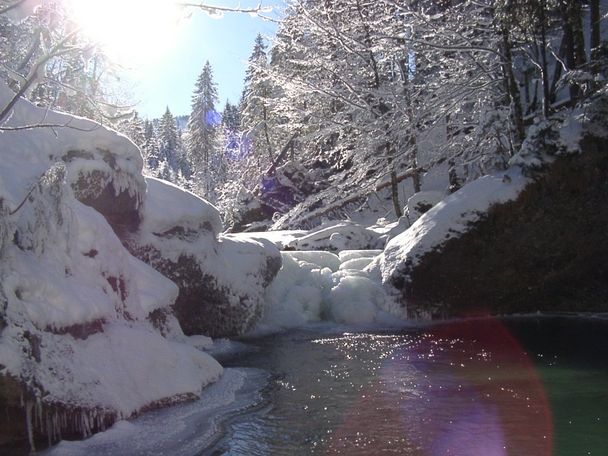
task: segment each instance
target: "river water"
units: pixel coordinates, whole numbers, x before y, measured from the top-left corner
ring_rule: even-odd
[[[520,317],[500,319],[474,319],[426,326],[384,330],[343,328],[326,324],[269,336],[215,342],[213,353],[226,368],[220,381],[204,390],[201,400],[147,413],[134,420],[118,422],[110,429],[83,441],[62,442],[44,454],[55,456],[112,456],[325,455],[507,456],[608,456],[608,319],[565,317]]]
[[[346,331],[333,327],[321,327],[244,340],[253,350],[224,356],[219,360],[226,366],[262,369],[270,373],[271,378],[255,408],[237,414],[224,424],[223,436],[200,454],[205,455],[297,455],[314,454],[376,455],[380,454],[501,456],[608,455],[608,320],[565,317],[520,317],[503,319],[476,319],[432,326],[386,331]]]

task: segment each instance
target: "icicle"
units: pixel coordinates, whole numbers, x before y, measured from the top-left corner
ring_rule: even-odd
[[[36,430],[36,428],[41,431],[43,430],[42,413],[42,405],[41,401],[39,397],[37,397],[36,400],[35,408],[34,413],[35,413],[34,418],[34,427]]]
[[[51,446],[53,442],[52,433],[51,418],[50,413],[46,413],[46,431],[48,444],[49,448]]]
[[[31,400],[27,400],[25,408],[26,414],[26,424],[27,428],[28,440],[30,447],[30,451],[35,452],[36,451],[34,441],[32,422],[32,412],[34,408],[34,404]]]

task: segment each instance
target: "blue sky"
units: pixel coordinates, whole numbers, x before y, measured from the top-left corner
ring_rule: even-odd
[[[234,103],[239,101],[244,79],[247,59],[251,53],[255,37],[259,33],[266,37],[272,38],[276,32],[277,24],[247,14],[239,13],[227,13],[220,18],[213,18],[199,10],[193,8],[191,17],[181,21],[175,36],[167,36],[170,44],[133,70],[129,79],[133,80],[131,94],[139,103],[137,108],[143,118],[153,118],[160,117],[168,105],[173,115],[186,115],[190,113],[191,97],[196,79],[208,59],[214,71],[214,78],[218,86],[219,98],[218,110],[222,109],[227,99]],[[241,0],[240,2],[215,2],[224,6],[240,6],[244,8],[258,5],[258,1]],[[265,6],[280,4],[279,0],[267,0],[261,3]],[[275,7],[271,15],[276,16],[279,12],[280,7]]]

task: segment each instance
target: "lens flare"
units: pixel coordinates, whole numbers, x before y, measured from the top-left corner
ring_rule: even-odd
[[[553,455],[553,426],[552,413],[543,383],[530,357],[501,321],[494,319],[476,319],[468,321],[439,325],[422,334],[416,344],[399,349],[385,360],[374,383],[362,391],[360,401],[352,406],[342,425],[333,435],[334,445],[361,447],[352,436],[360,436],[370,454],[375,454],[374,449],[398,448],[403,454],[470,456],[475,455],[493,456],[522,455],[549,456]],[[386,429],[402,428],[402,433],[398,435],[383,433],[382,426],[389,421],[399,426],[386,426]]]

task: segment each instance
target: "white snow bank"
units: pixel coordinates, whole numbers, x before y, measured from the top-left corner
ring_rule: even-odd
[[[339,252],[339,258],[341,262],[345,262],[353,259],[362,258],[372,258],[382,253],[382,250],[344,250]]]
[[[120,417],[128,417],[142,408],[162,399],[180,397],[184,395],[199,394],[204,386],[217,380],[222,372],[222,367],[210,356],[192,347],[182,344],[168,341],[145,325],[116,322],[105,326],[103,332],[94,334],[83,340],[56,334],[46,334],[40,349],[40,366],[36,374],[36,381],[43,385],[46,393],[45,401],[55,402],[118,412]],[[18,342],[21,331],[15,327],[7,327],[3,333],[0,346],[0,359],[15,361],[14,351],[19,349]],[[16,366],[11,362],[7,367],[11,373]]]
[[[321,251],[293,251],[288,253],[288,256],[300,261],[304,261],[315,265],[320,268],[329,268],[333,273],[339,269],[341,262],[339,257],[331,252]]]
[[[344,262],[340,265],[339,269],[344,270],[348,270],[352,269],[357,270],[362,270],[373,261],[373,257],[363,257],[359,258],[354,258]]]
[[[387,282],[390,276],[397,270],[407,264],[415,266],[423,255],[440,245],[448,239],[459,235],[467,231],[472,223],[478,220],[492,205],[509,201],[515,199],[530,181],[521,174],[519,168],[513,168],[504,173],[484,176],[468,184],[439,203],[423,215],[406,231],[389,241],[384,251],[367,269],[373,277],[381,278],[383,282]]]
[[[46,213],[51,219],[51,231],[41,224],[34,228],[38,238],[33,246],[38,252],[11,247],[6,249],[0,274],[3,279],[2,287],[7,297],[7,312],[8,316],[28,318],[38,329],[58,329],[99,320],[109,321],[121,318],[144,319],[154,310],[171,305],[177,296],[178,291],[176,285],[149,266],[133,257],[127,252],[103,216],[91,208],[76,201],[69,193],[62,197],[63,209],[60,216],[64,218],[63,223],[53,224],[53,220],[60,214]],[[30,224],[30,211],[35,213],[40,210],[40,205],[53,206],[53,199],[43,199],[37,203],[33,202],[16,214],[17,225]]]
[[[306,235],[296,238],[287,245],[296,250],[329,250],[338,251],[348,249],[363,249],[369,247],[374,241],[374,232],[368,230],[365,226],[349,221],[342,221],[338,222],[329,222],[320,226]]]
[[[215,236],[222,231],[222,224],[219,212],[213,205],[194,194],[178,187],[169,182],[151,177],[146,177],[147,191],[143,207],[143,230],[154,233],[163,233],[178,226],[187,231],[191,230],[197,232],[208,227]]]
[[[308,231],[302,230],[285,230],[281,231],[250,232],[233,233],[226,234],[226,237],[230,237],[248,239],[266,239],[272,242],[280,249],[284,249],[291,242],[298,238],[308,234]]]

